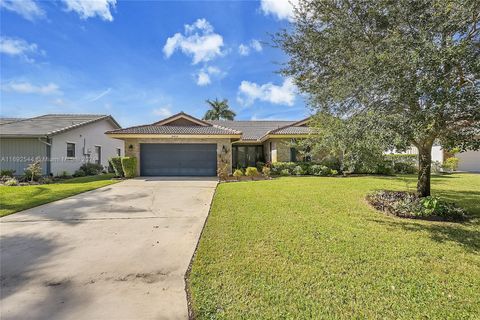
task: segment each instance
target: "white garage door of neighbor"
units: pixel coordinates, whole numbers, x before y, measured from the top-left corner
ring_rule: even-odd
[[[464,152],[456,154],[456,156],[459,160],[459,166],[458,170],[462,171],[479,172],[480,172],[480,151],[466,151],[468,152]]]

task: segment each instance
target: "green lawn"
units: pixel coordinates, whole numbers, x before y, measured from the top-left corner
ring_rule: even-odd
[[[23,210],[50,202],[71,196],[80,193],[102,187],[117,182],[116,180],[112,180],[113,174],[74,178],[51,184],[36,185],[28,186],[16,186],[14,187],[0,186],[0,217],[5,216]]]
[[[402,190],[415,187],[415,177],[354,177],[348,178],[294,177],[263,181],[219,184],[212,207],[188,280],[194,314],[199,319],[411,319],[478,319],[480,312],[480,176],[471,173],[433,177],[433,193],[449,199],[465,207],[473,218],[467,223],[433,222],[403,219],[384,215],[371,209],[364,200],[365,194],[376,189],[391,189]]]

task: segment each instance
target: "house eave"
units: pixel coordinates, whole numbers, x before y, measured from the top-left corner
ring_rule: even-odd
[[[298,138],[302,139],[303,138],[307,138],[311,137],[311,134],[268,134],[263,137],[262,137],[260,141],[263,142],[269,139],[275,139],[273,138],[282,139],[286,139],[288,138],[293,139]]]
[[[144,138],[153,139],[157,138],[164,139],[225,139],[223,138],[232,139],[240,139],[242,135],[238,134],[226,134],[210,135],[206,134],[202,135],[180,134],[133,134],[117,133],[119,134],[111,133],[107,133],[107,136],[118,139],[140,139]]]

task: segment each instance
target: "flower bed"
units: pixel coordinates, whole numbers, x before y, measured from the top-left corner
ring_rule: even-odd
[[[433,220],[460,221],[467,219],[465,210],[459,207],[453,203],[447,202],[437,197],[432,196],[421,198],[414,193],[408,192],[381,190],[368,195],[367,194],[366,200],[375,208],[380,211],[405,218]]]

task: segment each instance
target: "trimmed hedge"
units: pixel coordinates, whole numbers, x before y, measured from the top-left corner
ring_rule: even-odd
[[[275,175],[280,175],[284,176],[291,175],[306,175],[327,176],[334,175],[338,174],[338,171],[321,164],[310,162],[275,162],[271,164],[271,173]]]
[[[109,162],[114,171],[115,175],[118,177],[124,177],[124,171],[122,165],[122,160],[121,162],[122,157],[113,157],[109,159]]]
[[[121,157],[121,162],[123,171],[126,178],[132,178],[136,176],[137,158],[135,157],[123,157],[122,159]]]
[[[93,175],[97,175],[101,173],[104,169],[103,165],[95,163],[85,163],[78,169],[84,172],[87,176]]]

